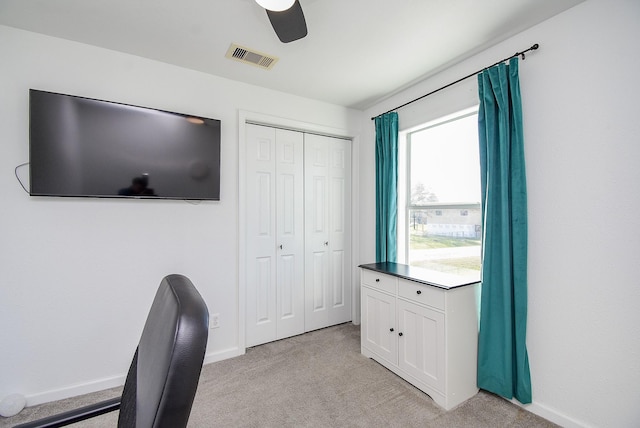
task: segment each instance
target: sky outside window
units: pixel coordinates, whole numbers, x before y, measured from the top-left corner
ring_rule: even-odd
[[[479,203],[481,198],[480,181],[480,169],[478,139],[477,113],[423,130],[411,134],[411,186],[412,192],[418,183],[422,183],[427,191],[432,193],[437,199],[436,203]]]

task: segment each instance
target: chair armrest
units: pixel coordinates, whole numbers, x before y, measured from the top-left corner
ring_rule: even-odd
[[[103,401],[90,405],[37,420],[17,425],[13,428],[48,428],[61,427],[110,412],[120,409],[121,397],[117,397],[112,399]]]

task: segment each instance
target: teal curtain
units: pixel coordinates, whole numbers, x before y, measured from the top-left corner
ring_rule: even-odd
[[[396,112],[390,112],[375,118],[376,142],[375,162],[376,168],[376,262],[395,262],[397,258],[397,185],[398,163],[398,116]]]
[[[510,399],[514,397],[524,404],[531,402],[531,384],[526,342],[527,302],[527,203],[521,99],[518,72],[518,58],[512,58],[508,65],[503,63],[482,72],[478,77],[480,105],[479,114],[479,133],[481,176],[482,212],[484,229],[482,277],[481,311],[478,350],[478,387]]]

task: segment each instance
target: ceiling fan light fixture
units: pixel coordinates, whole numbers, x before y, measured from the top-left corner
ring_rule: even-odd
[[[255,0],[259,5],[264,8],[271,11],[278,12],[286,10],[292,7],[295,1],[296,0]]]

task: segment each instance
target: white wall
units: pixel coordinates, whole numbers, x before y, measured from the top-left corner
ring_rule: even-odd
[[[240,83],[125,54],[0,26],[0,196],[0,273],[0,399],[14,391],[28,396],[30,405],[120,384],[129,364],[157,286],[164,275],[177,272],[187,275],[201,292],[212,313],[220,313],[220,329],[211,330],[206,361],[214,361],[244,352],[238,345],[238,128],[239,109],[358,133],[361,122],[361,112]],[[28,161],[28,88],[48,90],[216,118],[222,120],[222,152],[221,201],[195,205],[180,201],[31,198],[21,189],[14,176],[14,166]]]
[[[492,48],[368,110],[363,129],[360,163],[360,211],[373,213],[362,221],[360,231],[361,263],[374,260],[373,124],[368,118],[539,42],[540,50],[527,56],[520,69],[524,116],[529,208],[529,286],[528,347],[530,360],[534,403],[527,408],[565,426],[636,427],[640,425],[640,308],[640,226],[640,121],[638,117],[640,55],[637,44],[640,39],[640,3],[636,0],[589,0]],[[463,108],[475,99],[476,83],[472,80],[399,111],[401,128],[412,125],[422,116],[423,121]]]

